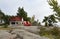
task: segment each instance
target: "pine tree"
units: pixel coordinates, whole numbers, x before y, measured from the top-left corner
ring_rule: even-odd
[[[48,0],[48,4],[52,7],[51,10],[52,8],[54,13],[55,12],[56,19],[57,18],[60,22],[60,6],[58,4],[57,0]]]

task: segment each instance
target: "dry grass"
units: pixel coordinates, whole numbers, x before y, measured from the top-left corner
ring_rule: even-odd
[[[2,28],[4,27],[0,28],[0,30],[10,30],[14,28]]]

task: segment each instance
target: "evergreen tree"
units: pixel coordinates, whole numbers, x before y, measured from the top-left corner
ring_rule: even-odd
[[[60,6],[58,4],[57,0],[48,0],[48,4],[51,6],[51,10],[52,8],[55,13],[55,17],[59,20],[60,20]]]
[[[25,22],[27,19],[27,12],[24,11],[24,8],[20,8],[19,6],[17,16],[18,16],[22,17]]]
[[[49,15],[48,17],[44,17],[43,22],[45,22],[45,26],[53,26],[53,23],[57,23],[57,22],[54,15]]]
[[[48,26],[48,17],[45,16],[42,22],[44,23],[45,21],[45,26]]]
[[[4,18],[5,24],[9,24],[9,18],[12,16],[7,15],[6,14]]]
[[[5,24],[9,24],[9,17],[11,16],[7,15],[5,15],[0,9],[0,20],[2,21],[3,20]]]
[[[5,15],[0,9],[0,19],[4,19],[3,18]]]
[[[0,23],[1,21],[1,24],[4,19],[5,15],[0,9]]]

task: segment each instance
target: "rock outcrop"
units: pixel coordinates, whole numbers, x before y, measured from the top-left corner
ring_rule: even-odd
[[[35,32],[35,30],[32,30],[36,28],[37,27],[33,28],[29,28],[25,27],[25,30],[22,26],[22,28],[20,28],[9,30],[0,30],[0,39],[48,39],[50,38],[40,36],[36,34],[29,31],[30,29]]]

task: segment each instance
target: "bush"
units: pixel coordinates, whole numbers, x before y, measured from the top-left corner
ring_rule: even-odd
[[[58,27],[54,27],[54,28],[50,30],[52,35],[56,36],[60,35],[60,31]]]
[[[47,28],[41,28],[40,31],[40,35],[43,35],[41,36],[45,35],[49,35],[50,33],[50,31],[48,30],[45,29]]]
[[[40,36],[45,36],[49,37],[50,36],[54,38],[55,39],[60,38],[60,31],[58,27],[54,27],[53,29],[46,30],[47,26],[46,28],[42,27],[40,29],[39,35],[40,33]]]
[[[2,27],[7,28],[8,26],[8,24],[6,24]]]

